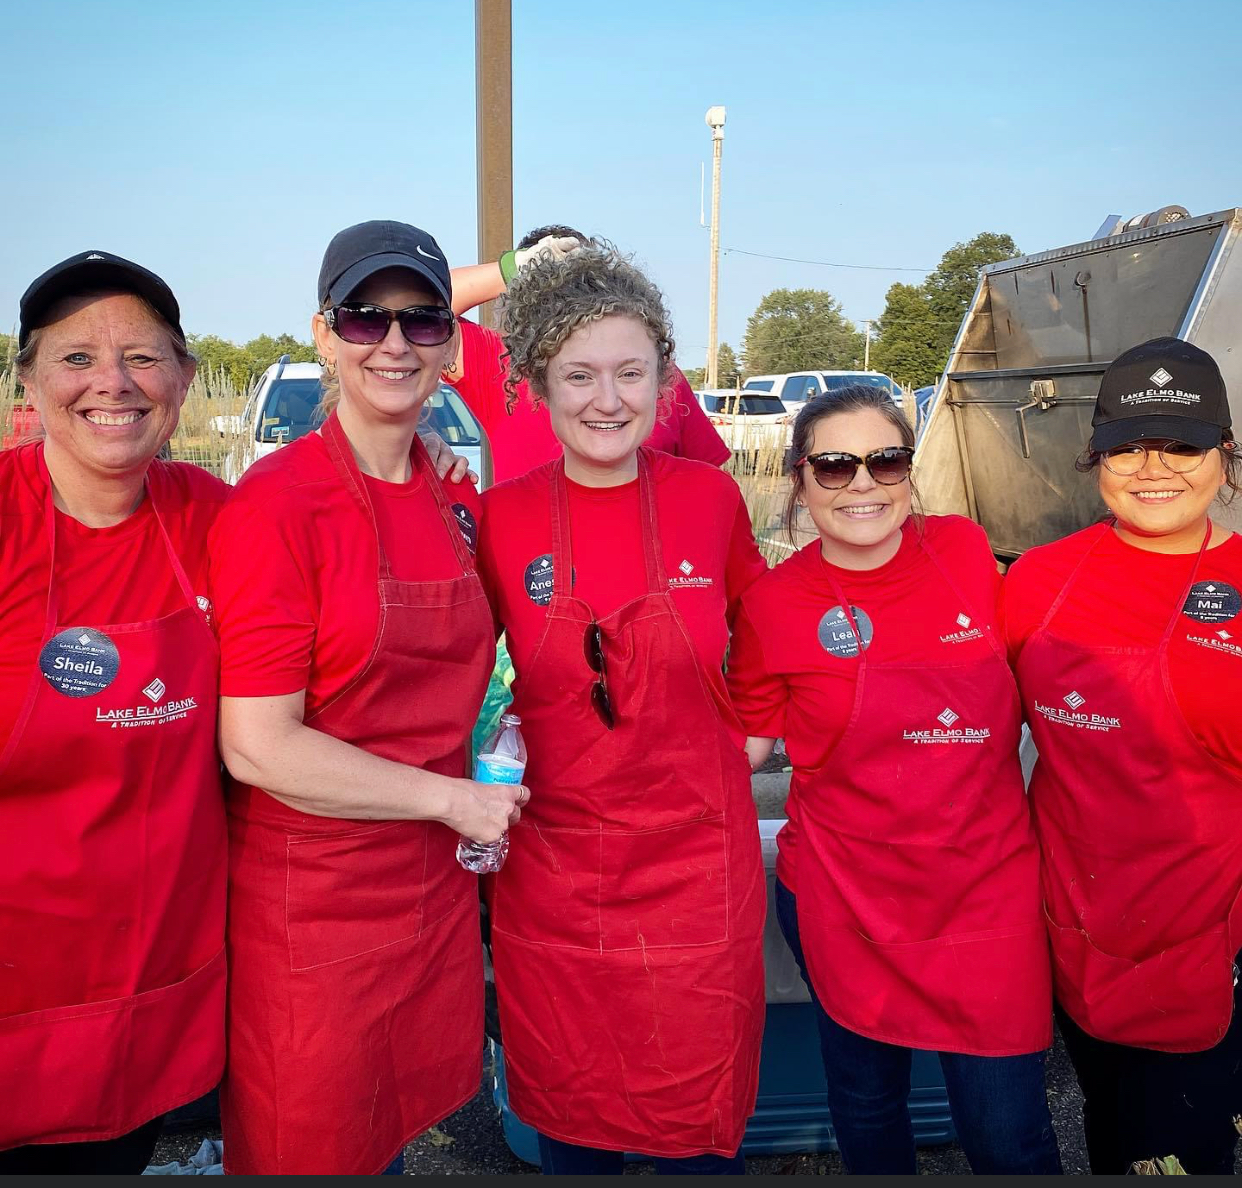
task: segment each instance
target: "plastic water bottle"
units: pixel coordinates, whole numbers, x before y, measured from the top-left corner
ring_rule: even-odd
[[[516,785],[521,783],[527,762],[527,750],[519,728],[521,718],[514,714],[503,714],[499,728],[486,740],[476,760],[474,780],[480,783]],[[509,836],[507,830],[498,841],[490,843],[479,843],[461,836],[457,848],[457,859],[465,869],[477,874],[495,873],[503,867],[509,848]]]

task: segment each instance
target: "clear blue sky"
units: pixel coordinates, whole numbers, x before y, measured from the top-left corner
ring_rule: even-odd
[[[1133,214],[1178,202],[1197,214],[1242,203],[1242,154],[1237,119],[1242,93],[1242,5],[1233,0],[988,3],[887,0],[514,0],[515,229],[564,220],[635,251],[668,294],[684,366],[702,365],[707,333],[708,233],[699,227],[700,162],[711,162],[706,107],[727,105],[721,246],[840,263],[931,268],[946,248],[983,230],[1009,232],[1026,252],[1087,239],[1108,213]],[[128,255],[163,274],[180,297],[187,329],[242,340],[262,332],[307,335],[320,256],[334,231],[367,217],[407,219],[435,233],[453,263],[475,261],[473,4],[468,0],[405,0],[404,4],[269,0],[161,3],[130,0],[9,0],[2,8],[0,322],[10,327],[24,285],[60,257],[95,246]],[[771,287],[829,288],[855,320],[879,315],[888,284],[920,274],[840,270],[727,254],[720,265],[721,338],[738,346],[748,314]]]

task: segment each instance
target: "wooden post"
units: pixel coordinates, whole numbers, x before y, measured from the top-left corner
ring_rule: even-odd
[[[476,87],[477,242],[479,262],[495,261],[513,245],[512,90],[511,0],[475,0]],[[490,301],[478,310],[480,322],[490,326],[492,322],[492,305]]]

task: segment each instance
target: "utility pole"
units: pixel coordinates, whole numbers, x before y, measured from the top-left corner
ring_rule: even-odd
[[[478,260],[495,261],[513,245],[512,91],[511,0],[475,0],[477,225]],[[490,301],[479,310],[480,322],[490,326],[492,321],[492,305]]]
[[[721,161],[726,111],[723,106],[713,106],[706,112],[705,121],[712,130],[713,148],[713,175],[710,253],[708,353],[705,371],[707,388],[716,388],[718,379],[717,340],[717,308],[719,245],[719,222]]]
[[[869,371],[869,355],[872,320],[865,320],[865,337],[864,360],[864,371]]]

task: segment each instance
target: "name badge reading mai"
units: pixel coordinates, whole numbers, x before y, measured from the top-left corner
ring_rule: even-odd
[[[89,627],[74,627],[60,632],[47,642],[40,653],[39,664],[42,674],[57,692],[70,697],[79,698],[97,695],[112,684],[118,674],[120,659],[116,646],[106,634]]]

